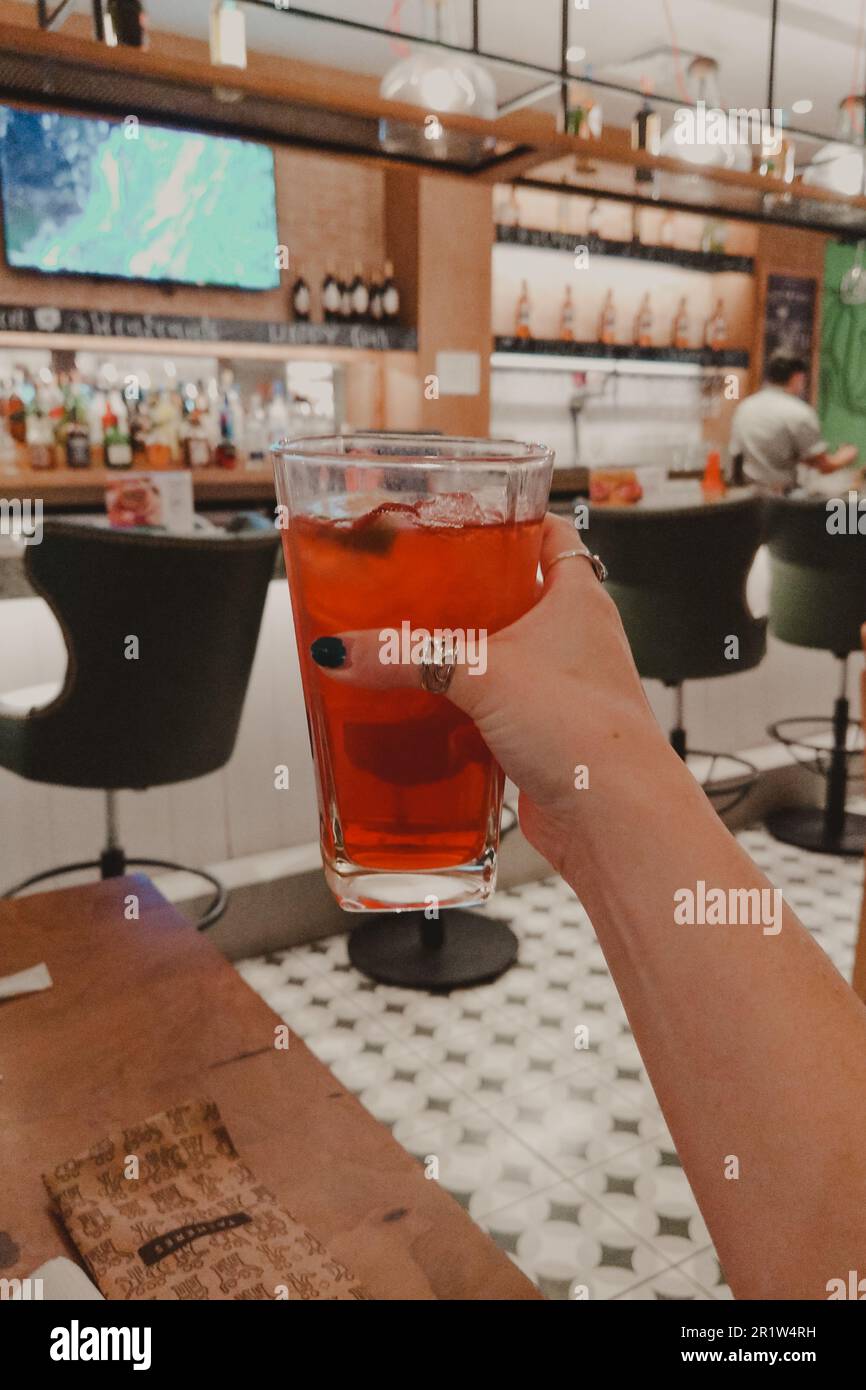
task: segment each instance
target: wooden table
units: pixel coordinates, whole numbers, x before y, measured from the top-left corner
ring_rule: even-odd
[[[136,876],[0,903],[0,975],[46,961],[54,982],[53,989],[0,1004],[0,1277],[23,1277],[57,1253],[75,1254],[51,1209],[41,1179],[42,1171],[84,1150],[112,1130],[194,1097],[215,1099],[241,1155],[284,1204],[349,1266],[375,1299],[531,1299],[539,1296],[533,1286],[454,1201],[293,1035],[288,1050],[274,1049],[274,1028],[281,1022],[213,946],[161,897],[145,877]],[[140,920],[125,920],[124,899],[131,893],[140,897]]]

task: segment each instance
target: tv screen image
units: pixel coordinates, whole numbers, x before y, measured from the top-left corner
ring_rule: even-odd
[[[279,286],[273,152],[265,146],[241,140],[143,124],[132,120],[122,123],[0,106],[0,178],[8,265],[41,272],[262,290]]]

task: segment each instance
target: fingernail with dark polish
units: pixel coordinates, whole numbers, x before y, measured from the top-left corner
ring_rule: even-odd
[[[347,651],[344,643],[341,638],[333,636],[326,636],[315,640],[311,645],[310,651],[314,661],[321,667],[328,669],[338,669],[346,663]]]

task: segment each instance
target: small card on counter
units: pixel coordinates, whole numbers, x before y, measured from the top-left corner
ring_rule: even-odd
[[[158,527],[172,533],[187,534],[194,529],[195,518],[192,479],[189,471],[177,471],[133,472],[125,473],[109,483],[105,497],[107,514],[111,526],[119,528]]]

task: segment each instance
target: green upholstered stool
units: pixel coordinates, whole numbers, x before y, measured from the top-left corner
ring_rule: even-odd
[[[684,682],[734,674],[757,667],[766,651],[766,620],[753,617],[746,603],[746,581],[763,536],[763,501],[752,492],[711,503],[682,507],[591,507],[587,542],[609,568],[607,587],[616,603],[641,677],[659,680],[676,692],[676,721],[670,735],[672,745],[683,759],[697,751],[688,748],[683,713]],[[742,797],[758,774],[744,759],[704,752],[699,756],[710,759],[711,773],[722,756],[743,770],[715,788],[725,799],[725,810]]]
[[[146,789],[199,777],[223,767],[233,752],[279,538],[272,524],[245,534],[205,533],[185,537],[156,532],[119,531],[80,522],[46,520],[42,542],[27,549],[26,570],[33,588],[47,600],[60,624],[69,653],[64,684],[48,704],[19,713],[0,713],[0,765],[26,779],[60,786],[100,789],[106,798],[106,844],[98,860],[59,866],[34,876],[5,892],[7,898],[38,882],[77,870],[98,869],[103,878],[123,874],[128,864],[194,872],[208,881],[215,893],[198,925],[210,926],[225,910],[226,890],[214,876],[166,860],[128,858],[117,840],[116,793],[122,789]]]
[[[866,818],[846,811],[849,757],[862,756],[859,721],[850,721],[847,694],[848,657],[861,649],[860,629],[866,618],[866,536],[855,529],[838,534],[830,529],[827,499],[778,498],[767,503],[767,532],[771,563],[770,632],[785,643],[827,651],[839,661],[840,685],[832,716],[780,720],[769,727],[769,732],[788,746],[803,761],[826,775],[827,787],[824,808],[789,808],[772,813],[766,821],[775,838],[813,851],[862,856],[866,839]],[[808,729],[822,726],[832,731],[832,746],[824,750],[809,741]]]

